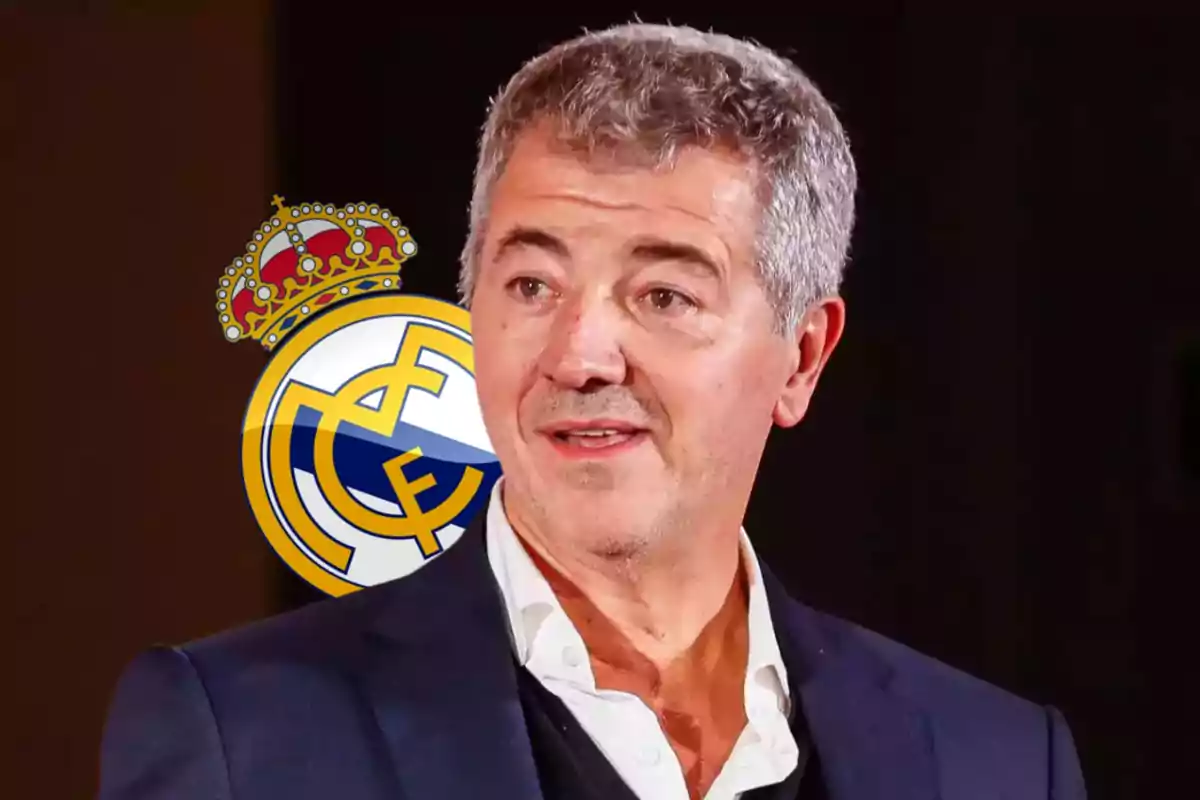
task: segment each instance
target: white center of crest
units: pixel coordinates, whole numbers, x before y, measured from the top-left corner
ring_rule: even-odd
[[[302,356],[286,375],[267,418],[273,417],[277,399],[288,382],[296,381],[332,394],[352,378],[369,370],[395,363],[405,330],[409,322],[443,329],[469,341],[469,337],[451,325],[435,320],[405,316],[390,316],[363,320],[339,329],[323,339]],[[441,395],[436,397],[422,390],[410,392],[401,415],[402,421],[488,452],[494,452],[482,420],[473,376],[449,358],[427,349],[418,358],[418,363],[448,376]]]
[[[289,384],[299,383],[333,395],[350,381],[373,370],[395,364],[408,326],[419,325],[440,329],[468,342],[471,337],[453,326],[437,320],[401,315],[358,320],[330,333],[301,356],[283,378],[266,414],[268,423],[275,418],[280,398]],[[352,525],[332,507],[313,473],[302,467],[292,469],[297,492],[307,514],[328,536],[354,550],[349,567],[342,577],[363,587],[407,575],[427,562],[414,539],[381,537]],[[446,376],[438,396],[418,387],[407,391],[398,421],[487,453],[494,452],[484,427],[472,373],[447,356],[429,349],[420,351],[416,363]],[[391,516],[404,515],[393,497],[378,497],[350,486],[346,489],[366,508]],[[406,390],[404,386],[382,386],[355,400],[359,406],[379,411],[388,393]],[[263,441],[262,466],[267,475],[270,440],[276,436],[292,436],[291,428],[267,426],[270,432]],[[460,537],[464,529],[451,523],[434,534],[444,550]],[[287,535],[316,563],[323,563],[292,530]],[[290,528],[270,488],[271,502],[285,528]]]

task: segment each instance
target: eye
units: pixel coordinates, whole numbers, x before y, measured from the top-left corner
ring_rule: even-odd
[[[656,287],[646,292],[643,296],[644,300],[656,311],[670,313],[682,313],[697,307],[697,303],[689,297],[678,291],[661,287]]]
[[[521,276],[510,281],[507,286],[510,292],[514,292],[521,300],[530,301],[541,299],[549,293],[549,287],[545,282],[538,279],[526,276]]]

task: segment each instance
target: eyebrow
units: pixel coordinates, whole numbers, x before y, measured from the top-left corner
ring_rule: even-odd
[[[696,267],[711,277],[719,279],[724,275],[722,270],[709,254],[700,248],[689,244],[653,237],[641,240],[633,249],[632,254],[635,260],[651,263],[665,261],[673,261]]]
[[[500,261],[509,251],[525,247],[530,247],[543,250],[558,258],[563,259],[569,256],[568,248],[563,241],[543,230],[522,226],[511,228],[500,240],[493,260]]]
[[[650,236],[637,242],[630,253],[636,261],[647,263],[674,261],[697,267],[711,276],[720,279],[724,272],[707,252],[693,245]],[[543,230],[525,226],[516,226],[507,232],[498,243],[494,259],[499,262],[509,251],[523,247],[530,247],[542,250],[560,259],[569,259],[569,248],[561,239]]]

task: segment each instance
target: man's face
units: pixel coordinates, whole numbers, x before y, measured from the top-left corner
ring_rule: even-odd
[[[505,508],[516,523],[535,528],[543,538],[569,539],[593,552],[630,555],[674,532],[700,525],[739,525],[771,423],[794,424],[802,415],[825,353],[818,353],[806,373],[804,344],[774,332],[774,314],[753,267],[757,211],[753,172],[738,158],[700,149],[685,150],[671,172],[589,163],[555,145],[541,128],[524,133],[494,191],[472,307],[478,390],[488,432],[505,472]]]

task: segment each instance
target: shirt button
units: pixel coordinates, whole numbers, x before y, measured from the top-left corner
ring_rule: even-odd
[[[563,654],[563,661],[566,666],[573,668],[580,666],[583,662],[583,658],[578,648],[572,646],[564,649]]]
[[[658,748],[648,747],[641,751],[639,755],[639,761],[646,766],[656,766],[661,760],[661,753]]]

